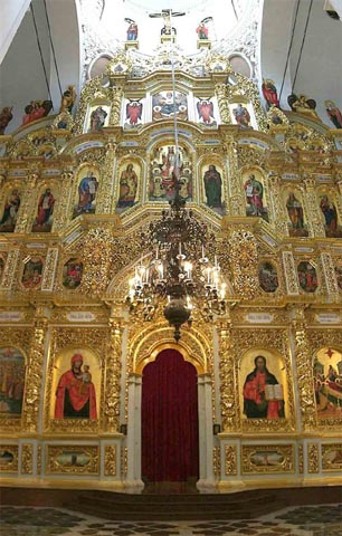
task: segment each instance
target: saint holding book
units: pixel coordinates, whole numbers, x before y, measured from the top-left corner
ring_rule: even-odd
[[[247,418],[259,418],[276,419],[285,417],[284,410],[284,399],[283,388],[274,375],[269,372],[266,366],[266,357],[259,355],[254,359],[255,368],[246,378],[243,391],[244,401],[244,412]]]

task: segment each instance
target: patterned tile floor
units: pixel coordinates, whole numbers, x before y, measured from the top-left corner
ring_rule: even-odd
[[[238,521],[179,522],[114,522],[80,514],[63,509],[51,508],[15,507],[5,506],[0,509],[0,535],[5,536],[171,536],[280,536],[342,536],[342,505],[335,505],[291,507],[254,520]]]

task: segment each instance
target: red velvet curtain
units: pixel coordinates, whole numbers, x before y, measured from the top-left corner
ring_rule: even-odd
[[[167,481],[186,481],[190,478],[198,479],[199,469],[197,373],[195,368],[191,363],[184,361],[183,356],[177,351],[171,349],[162,351],[157,357],[156,361],[149,364],[143,369],[142,392],[142,477],[150,482]]]

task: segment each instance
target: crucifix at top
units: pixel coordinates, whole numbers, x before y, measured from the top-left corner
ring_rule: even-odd
[[[163,44],[168,42],[175,43],[177,31],[172,25],[172,17],[184,16],[186,12],[173,11],[170,9],[166,9],[159,12],[150,13],[148,17],[155,18],[162,18],[164,22],[164,26],[161,30],[161,43]]]

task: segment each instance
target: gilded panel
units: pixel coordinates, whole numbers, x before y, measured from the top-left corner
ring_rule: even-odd
[[[105,446],[104,457],[104,475],[107,476],[115,477],[117,474],[117,463],[116,459],[117,453],[117,449],[116,445],[107,445]]]
[[[30,475],[33,473],[33,444],[29,443],[27,444],[23,444],[21,450],[21,474],[25,474]]]
[[[242,451],[241,470],[243,474],[256,474],[293,473],[295,469],[294,452],[294,445],[242,445]]]
[[[232,476],[236,475],[238,470],[237,463],[237,446],[235,445],[225,445],[224,449],[225,461],[224,469],[225,471],[225,476]]]
[[[18,445],[14,445],[2,444],[0,447],[0,472],[18,472],[18,457],[19,449]]]
[[[321,463],[322,461],[322,471],[333,471],[342,472],[342,443],[336,443],[334,444],[322,444],[321,448],[322,454]]]
[[[319,447],[318,443],[308,443],[307,448],[308,471],[311,474],[315,473],[319,473]]]
[[[91,475],[99,473],[99,450],[98,446],[66,445],[61,446],[47,445],[46,450],[46,473],[51,474]]]

